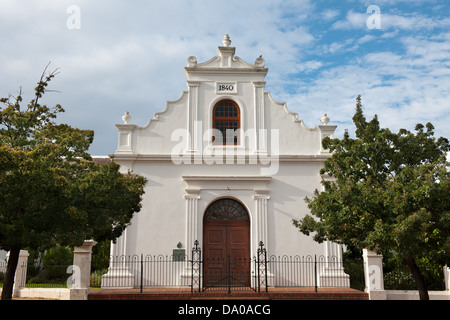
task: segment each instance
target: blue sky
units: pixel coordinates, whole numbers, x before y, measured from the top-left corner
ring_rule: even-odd
[[[122,113],[129,111],[135,123],[142,126],[157,112],[164,109],[166,100],[176,100],[186,88],[184,69],[187,57],[195,55],[200,63],[215,56],[224,34],[228,33],[239,57],[251,63],[262,54],[269,69],[266,88],[276,100],[286,102],[290,111],[297,112],[309,127],[317,126],[322,113],[328,113],[331,124],[338,124],[336,136],[340,137],[345,130],[354,131],[351,119],[354,113],[356,96],[361,93],[366,117],[378,116],[382,126],[397,130],[401,128],[413,130],[416,123],[433,122],[438,136],[450,137],[450,2],[442,0],[388,0],[374,1],[357,0],[327,1],[297,0],[270,1],[266,0],[224,1],[208,0],[155,0],[151,1],[87,0],[1,0],[0,5],[0,96],[16,95],[21,86],[27,102],[45,66],[51,61],[50,70],[61,68],[51,86],[56,92],[48,93],[43,101],[49,105],[60,103],[66,110],[58,120],[80,128],[95,130],[95,139],[90,151],[94,155],[106,155],[115,151],[117,144],[116,123],[121,123]],[[78,24],[74,29],[67,27],[73,16],[70,5],[79,9]],[[372,5],[380,9],[379,17],[366,10]],[[367,20],[380,23],[368,29]]]

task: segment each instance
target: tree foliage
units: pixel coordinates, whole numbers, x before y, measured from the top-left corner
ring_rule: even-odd
[[[396,133],[381,127],[376,115],[370,122],[364,116],[359,95],[353,121],[356,127],[356,139],[351,138],[347,132],[342,139],[325,138],[322,145],[333,154],[325,163],[321,173],[325,177],[322,182],[324,191],[316,190],[313,198],[306,199],[312,215],[307,215],[301,220],[293,220],[294,225],[305,234],[314,233],[314,239],[319,242],[329,240],[361,249],[366,248],[381,252],[385,250],[394,250],[410,268],[421,292],[422,283],[417,273],[415,260],[423,257],[444,263],[448,262],[450,253],[449,239],[450,229],[450,177],[445,155],[450,149],[447,138],[435,138],[433,124],[417,125],[414,133],[404,129]]]
[[[43,250],[58,244],[64,246],[74,246],[81,245],[85,239],[94,239],[98,241],[117,238],[129,224],[134,213],[139,212],[146,179],[136,175],[119,173],[119,166],[113,162],[108,165],[96,165],[87,151],[94,138],[93,131],[74,128],[66,124],[57,124],[55,120],[58,114],[65,111],[60,105],[49,107],[40,104],[40,100],[46,91],[49,83],[56,75],[57,71],[47,74],[45,70],[35,89],[35,96],[26,107],[21,107],[22,95],[0,99],[2,105],[0,112],[0,248],[10,251],[7,273],[11,272],[9,264],[13,264],[21,248],[29,247]]]

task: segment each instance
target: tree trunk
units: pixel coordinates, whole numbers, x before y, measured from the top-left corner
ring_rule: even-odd
[[[429,300],[429,297],[428,292],[426,288],[425,281],[415,261],[414,257],[413,257],[409,255],[404,259],[407,265],[410,270],[417,287],[419,294],[420,300]]]
[[[11,300],[12,298],[15,275],[15,273],[17,268],[20,251],[20,248],[12,248],[9,253],[9,256],[4,281],[1,298],[3,300]]]

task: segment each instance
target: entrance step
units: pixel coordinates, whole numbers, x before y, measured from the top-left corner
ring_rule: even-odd
[[[240,291],[233,291],[230,293],[221,290],[198,292],[191,293],[190,290],[180,289],[144,289],[142,293],[137,289],[122,290],[110,289],[92,289],[88,297],[89,300],[212,300],[228,300],[226,299],[241,300],[249,299],[254,300],[368,300],[369,298],[367,293],[353,289],[347,288],[319,288],[316,293],[314,288],[270,288],[268,292]]]

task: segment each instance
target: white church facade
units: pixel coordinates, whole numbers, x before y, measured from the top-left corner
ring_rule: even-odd
[[[325,114],[320,124],[313,128],[306,127],[296,114],[289,111],[286,104],[275,101],[265,89],[268,70],[261,56],[253,63],[247,63],[235,55],[235,49],[226,35],[214,58],[200,64],[195,57],[189,57],[184,71],[187,78],[187,88],[176,101],[167,101],[164,111],[159,112],[143,127],[135,126],[127,112],[123,118],[123,123],[116,125],[118,132],[118,148],[110,157],[121,166],[122,173],[130,171],[148,178],[141,211],[134,216],[130,225],[111,247],[111,256],[118,257],[164,254],[169,256],[176,252],[185,252],[187,259],[182,259],[186,265],[179,270],[179,284],[194,271],[188,261],[195,242],[202,249],[203,268],[198,277],[205,283],[214,266],[206,262],[216,259],[243,259],[248,262],[257,255],[259,246],[263,243],[268,255],[283,257],[294,256],[318,256],[342,258],[341,247],[332,243],[319,244],[301,233],[293,225],[292,220],[302,218],[308,211],[305,197],[313,195],[314,190],[322,188],[320,170],[330,153],[322,148],[322,138],[333,135],[336,126],[329,125]],[[127,287],[138,275],[126,264],[119,266],[111,264],[108,272],[103,278],[103,287],[112,286],[113,279],[124,278]],[[280,275],[268,264],[269,283],[277,285]],[[256,271],[253,264],[242,267],[245,277],[250,278]],[[341,286],[348,286],[348,279],[340,264],[335,275],[345,280]]]

